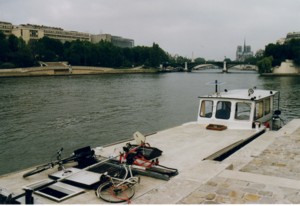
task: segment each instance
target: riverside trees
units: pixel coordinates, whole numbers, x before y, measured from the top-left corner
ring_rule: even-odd
[[[18,38],[13,35],[10,35],[7,39],[4,34],[0,32],[0,68],[8,68],[21,67],[25,67],[32,66],[34,61],[31,52],[28,47],[23,40]]]
[[[257,59],[257,64],[260,73],[267,73],[271,72],[271,68],[277,66],[279,66],[281,63],[287,59],[293,60],[296,65],[300,67],[300,39],[292,39],[283,44],[268,44],[265,48],[264,55],[261,57]]]
[[[157,67],[164,62],[169,61],[171,57],[155,43],[153,43],[152,47],[140,46],[129,48],[121,48],[115,46],[109,42],[102,41],[96,44],[90,42],[77,40],[75,41],[63,43],[57,40],[46,37],[36,40],[30,40],[27,45],[21,38],[18,38],[13,35],[7,37],[2,33],[0,31],[0,68],[30,67],[31,66],[38,65],[38,61],[67,61],[72,65],[88,66],[107,67],[119,68],[130,67],[138,65],[144,65],[150,67]]]

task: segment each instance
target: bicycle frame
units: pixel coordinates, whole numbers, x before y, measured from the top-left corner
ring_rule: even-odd
[[[130,184],[135,185],[133,184],[139,183],[139,179],[141,178],[137,177],[134,177],[132,173],[132,169],[130,168],[133,166],[129,165],[123,164],[123,166],[125,170],[125,174],[123,179],[118,178],[114,177],[110,177],[110,179],[112,183],[115,187],[118,187],[124,184]],[[118,182],[120,183],[115,183]],[[128,176],[129,174],[129,178]]]
[[[135,190],[133,186],[138,183],[139,183],[140,179],[139,177],[134,177],[132,173],[131,166],[124,163],[123,166],[126,172],[126,174],[123,179],[114,177],[112,177],[106,174],[107,178],[108,176],[110,180],[103,183],[97,188],[96,193],[97,197],[98,197],[105,201],[113,203],[117,203],[126,201],[129,203],[131,198],[135,195]]]

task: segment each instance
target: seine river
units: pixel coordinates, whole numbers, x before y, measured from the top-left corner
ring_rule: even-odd
[[[63,146],[65,155],[70,155],[74,149],[89,145],[93,147],[104,145],[123,139],[130,138],[135,131],[139,131],[145,134],[172,127],[187,122],[196,120],[198,107],[198,96],[214,92],[214,86],[206,84],[215,80],[226,82],[220,89],[251,88],[255,86],[262,89],[280,90],[281,94],[281,102],[282,118],[287,122],[294,118],[300,118],[300,77],[261,77],[256,73],[247,72],[243,73],[199,72],[187,73],[141,74],[130,74],[42,77],[4,78],[0,78],[0,174],[11,172],[38,164],[48,162],[55,152]]]

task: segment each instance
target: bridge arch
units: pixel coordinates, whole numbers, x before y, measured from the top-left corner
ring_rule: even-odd
[[[232,61],[230,62],[222,61],[224,62],[218,61],[209,61],[211,62],[199,63],[186,63],[185,66],[185,70],[187,71],[198,70],[201,68],[207,67],[210,66],[217,66],[221,68],[223,72],[228,72],[229,69],[235,67],[236,67],[237,70],[241,70],[250,71],[248,70],[254,71],[258,71],[258,69],[256,65],[246,64],[243,62]]]

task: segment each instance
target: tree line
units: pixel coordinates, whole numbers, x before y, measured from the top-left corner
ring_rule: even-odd
[[[259,73],[268,73],[272,72],[272,68],[278,66],[280,66],[281,62],[285,61],[286,59],[293,60],[296,65],[300,67],[300,39],[292,39],[282,44],[278,44],[271,43],[266,46],[264,52],[261,54],[257,54],[256,57],[246,60],[249,62],[254,63],[258,66],[259,70]]]
[[[112,43],[104,41],[94,44],[87,41],[75,41],[62,43],[61,41],[46,37],[36,40],[31,40],[26,44],[22,38],[18,38],[13,35],[6,36],[0,31],[0,68],[13,68],[39,66],[38,61],[43,61],[47,62],[56,61],[68,61],[70,65],[103,67],[122,68],[129,68],[136,66],[143,65],[147,67],[155,68],[161,65],[184,64],[184,62],[191,62],[190,59],[180,56],[172,56],[159,47],[155,42],[151,47],[142,46],[138,46],[131,48],[123,48],[114,46]],[[300,66],[300,39],[292,39],[282,44],[275,44],[271,43],[266,46],[264,52],[259,52],[253,57],[244,61],[251,64],[257,65],[259,69],[259,73],[267,73],[272,72],[272,68],[279,65],[286,59],[293,60],[296,65]],[[202,58],[196,58],[195,62],[203,63],[206,60]]]
[[[147,67],[157,67],[164,62],[172,61],[172,57],[155,43],[153,43],[152,47],[138,46],[131,48],[122,48],[114,46],[112,43],[104,41],[94,44],[90,42],[77,40],[75,41],[62,43],[61,41],[46,37],[36,40],[30,40],[27,45],[22,38],[18,38],[13,35],[7,37],[2,33],[0,31],[0,68],[13,68],[39,66],[38,61],[43,61],[47,62],[56,61],[68,61],[71,65],[103,67],[122,68],[129,68],[134,66],[143,65]]]

